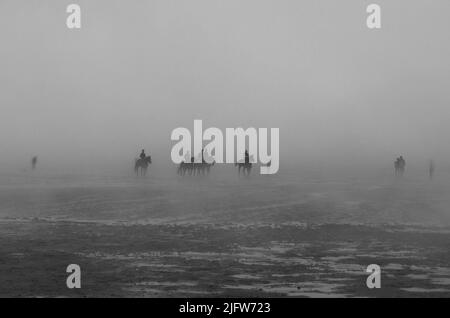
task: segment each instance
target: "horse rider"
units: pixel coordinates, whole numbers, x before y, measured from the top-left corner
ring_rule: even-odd
[[[145,153],[145,151],[146,150],[142,149],[140,156],[141,159],[145,159],[147,157]]]

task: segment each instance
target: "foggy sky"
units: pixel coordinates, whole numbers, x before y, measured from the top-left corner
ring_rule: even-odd
[[[202,119],[204,128],[251,127],[280,127],[280,171],[284,162],[305,162],[392,161],[401,154],[418,162],[433,158],[439,162],[449,162],[450,74],[450,4],[448,0],[347,1],[317,0],[158,0],[126,1],[98,0],[94,1],[0,0],[0,167],[20,167],[36,154],[47,163],[80,165],[119,164],[137,156],[142,147],[160,161],[170,161],[171,131],[177,127],[188,127],[192,132],[194,119]],[[374,1],[382,6],[382,30],[369,30],[366,26],[366,6]],[[80,4],[82,12],[82,29],[70,31],[66,26],[66,6],[71,3]]]

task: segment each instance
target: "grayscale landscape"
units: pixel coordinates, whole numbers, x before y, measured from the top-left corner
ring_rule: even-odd
[[[450,297],[450,81],[449,0],[381,0],[381,29],[369,29],[367,23],[366,1],[210,0],[75,1],[81,9],[81,28],[67,27],[67,3],[53,0],[1,0],[0,5],[0,297]],[[211,165],[210,173],[179,173],[179,164],[173,162],[171,132],[181,127],[193,133],[194,120],[202,120],[204,130],[213,126],[224,132],[230,127],[279,129],[279,170],[276,174],[260,175],[260,162],[255,163],[249,175],[240,174],[233,163]],[[381,267],[381,288],[368,289],[366,268],[373,263]],[[67,288],[67,265],[76,263],[81,269],[81,288]],[[146,176],[136,175],[134,167],[140,155],[149,164]]]

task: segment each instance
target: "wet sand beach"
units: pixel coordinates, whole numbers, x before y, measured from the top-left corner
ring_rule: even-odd
[[[130,297],[232,297],[272,296],[277,297],[425,297],[450,296],[450,222],[442,206],[446,206],[445,187],[439,186],[440,192],[421,182],[406,180],[401,184],[388,182],[360,183],[312,180],[299,183],[277,177],[269,182],[261,178],[210,180],[206,178],[180,178],[175,180],[122,178],[82,179],[24,181],[16,178],[0,187],[0,296],[45,297],[101,297],[105,296]],[[377,263],[382,268],[382,289],[366,288],[366,266]],[[73,263],[80,265],[82,273],[82,289],[66,288],[66,266]]]

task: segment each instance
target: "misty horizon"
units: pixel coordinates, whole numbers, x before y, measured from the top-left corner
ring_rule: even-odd
[[[152,311],[158,306],[168,313],[186,312],[192,296],[206,316],[239,313],[238,305],[256,309],[273,304],[273,313],[285,307],[283,298],[312,297],[450,297],[450,150],[447,139],[450,134],[450,81],[449,0],[306,1],[284,0],[76,0],[0,0],[0,297],[158,298],[149,304]],[[166,306],[164,298],[180,298]]]
[[[383,29],[372,32],[363,25],[365,2],[333,3],[322,1],[300,3],[288,1],[274,8],[271,1],[226,2],[198,0],[185,3],[178,1],[131,2],[126,6],[117,1],[79,1],[86,13],[81,30],[72,31],[60,26],[66,16],[58,13],[66,4],[53,5],[48,1],[40,1],[38,7],[26,1],[3,1],[0,5],[2,70],[0,77],[2,114],[0,121],[1,166],[16,169],[27,168],[32,156],[38,155],[42,165],[118,165],[138,156],[140,149],[145,148],[157,161],[170,160],[170,132],[177,127],[192,129],[194,119],[202,119],[205,127],[255,127],[280,127],[280,172],[285,165],[320,162],[332,165],[348,165],[353,159],[355,165],[385,165],[401,154],[410,162],[425,164],[432,158],[441,166],[449,166],[450,150],[445,146],[450,129],[446,122],[450,115],[450,95],[446,86],[450,79],[450,44],[439,35],[441,30],[449,30],[450,22],[443,7],[450,9],[449,2],[440,1],[441,7],[421,1],[379,1],[387,13],[383,19]]]

